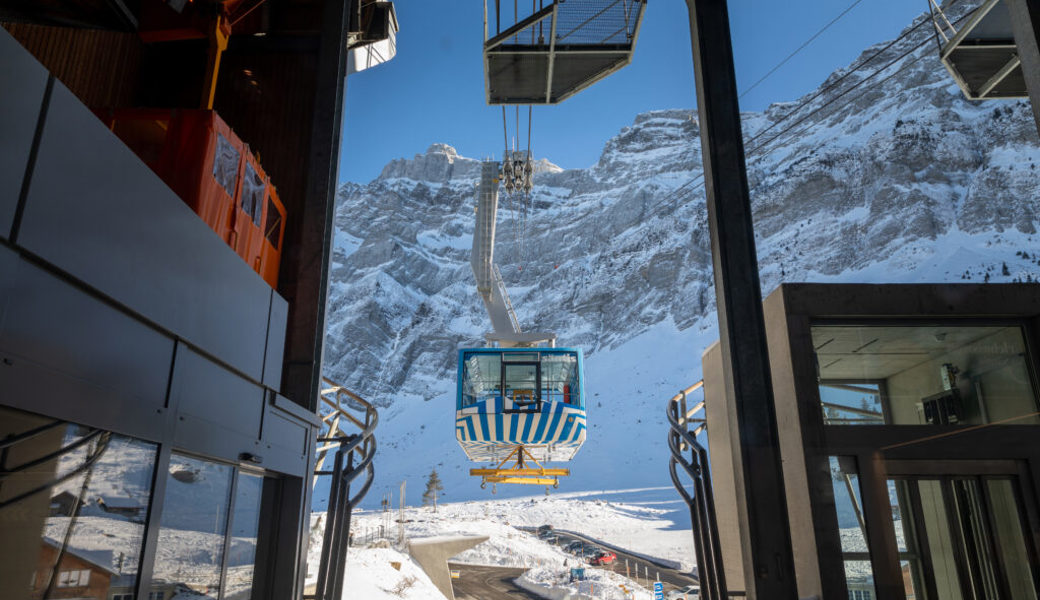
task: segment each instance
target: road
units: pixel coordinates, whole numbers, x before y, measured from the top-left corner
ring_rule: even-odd
[[[460,570],[460,579],[453,579],[452,584],[456,600],[504,600],[521,599],[540,600],[539,596],[534,595],[513,584],[513,580],[521,575],[527,569],[481,566],[453,563],[449,563],[449,568]]]
[[[461,577],[452,581],[454,592],[457,600],[507,600],[522,599],[539,600],[539,597],[532,594],[513,584],[513,580],[521,575],[527,569],[469,565],[457,563],[449,563],[449,569],[459,569]],[[584,560],[576,557],[570,561],[571,566],[585,565],[588,569],[597,568],[608,569],[621,574],[626,575],[626,559],[628,563],[628,576],[648,589],[652,589],[652,582],[659,576],[664,586],[665,591],[696,583],[695,579],[686,574],[654,564],[644,559],[622,552],[615,551],[619,559],[614,564],[598,567],[594,567],[586,564]],[[598,545],[594,542],[576,534],[556,532],[560,545],[565,545],[572,540],[579,540],[589,545]],[[650,573],[648,582],[645,573]],[[524,529],[533,534],[530,528]]]
[[[659,576],[665,591],[678,588],[692,584],[697,584],[697,580],[686,574],[654,564],[644,559],[619,551],[614,551],[618,558],[615,563],[600,567],[593,567],[586,565],[586,568],[599,568],[608,569],[626,576],[626,559],[629,567],[627,576],[648,588],[652,590],[652,582]],[[572,540],[579,540],[588,545],[600,545],[579,535],[560,532],[555,532],[561,546],[565,546]],[[576,557],[574,566],[586,562]],[[649,573],[649,583],[646,578],[646,573]]]

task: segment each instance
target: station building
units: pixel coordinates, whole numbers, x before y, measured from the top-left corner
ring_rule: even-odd
[[[342,107],[350,48],[380,37],[379,27],[396,26],[388,2],[297,0],[154,0],[7,2],[0,9],[0,459],[0,598],[88,598],[99,600],[198,598],[301,598],[303,591],[318,415],[325,306]]]
[[[783,284],[763,301],[786,495],[799,597],[867,599],[884,598],[1036,598],[1040,517],[1035,484],[1040,478],[1040,452],[1036,429],[1040,422],[1040,353],[1040,286],[1032,284]],[[716,343],[703,354],[705,406],[715,502],[728,589],[745,590],[744,560],[738,537],[749,524],[737,506],[745,485],[740,467],[742,453],[756,450],[736,443],[733,396],[723,383],[720,346]]]

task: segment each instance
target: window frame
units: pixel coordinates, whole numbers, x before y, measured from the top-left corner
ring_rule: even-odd
[[[1023,343],[1025,355],[1023,359],[1038,412],[1040,409],[1040,373],[1038,369],[1038,360],[1040,360],[1040,349],[1037,345],[1036,332],[1032,322],[1027,317],[904,317],[817,317],[809,316],[807,320],[807,333],[809,337],[806,346],[817,371],[817,381],[820,381],[819,365],[816,361],[816,349],[811,342],[812,330],[817,327],[904,327],[908,328],[921,327],[1014,327],[1019,329]],[[891,411],[887,390],[882,390],[882,401],[885,423],[874,425],[853,425],[857,427],[886,427],[899,428],[916,426],[904,424],[896,425],[890,423]],[[822,402],[818,385],[814,389],[813,397],[809,398],[815,405],[819,419],[820,426],[826,429],[837,427],[849,427],[850,425],[827,424],[824,419]],[[950,424],[942,426],[956,428],[970,428],[978,425]],[[879,381],[866,378],[858,379],[865,383],[879,383]],[[855,379],[827,379],[831,382],[856,380]],[[880,389],[885,387],[881,381]]]

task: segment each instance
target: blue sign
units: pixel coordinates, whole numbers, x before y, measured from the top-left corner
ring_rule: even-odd
[[[654,600],[664,600],[663,588],[663,584],[660,582],[654,582]]]

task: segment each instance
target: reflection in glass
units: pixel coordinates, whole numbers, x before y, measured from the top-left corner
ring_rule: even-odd
[[[871,425],[884,424],[885,421],[881,397],[881,385],[876,382],[858,382],[850,383],[838,381],[820,381],[819,391],[823,407],[824,423],[830,425],[856,425],[867,424]]]
[[[903,580],[905,597],[909,600],[917,600],[925,597],[918,591],[924,589],[922,582],[922,563],[914,530],[913,512],[911,506],[909,486],[910,482],[899,480],[887,480],[887,486],[895,535],[900,561],[900,569]]]
[[[219,594],[233,467],[175,454],[170,460],[153,576],[153,591],[169,588],[187,590],[195,597],[217,599]]]
[[[833,491],[846,578],[846,582],[850,598],[874,598],[874,580],[869,555],[858,475],[854,459],[850,457],[830,457],[830,468],[833,485]]]
[[[538,399],[537,388],[537,372],[538,368],[536,364],[505,364],[505,381],[504,385],[506,397],[517,402],[525,401],[529,402]]]
[[[1016,326],[974,326],[918,325],[909,326],[817,325],[812,327],[812,336],[821,382],[820,394],[828,424],[865,424],[885,422],[891,424],[1040,424],[1036,392],[1033,388],[1021,328]]]
[[[213,175],[217,182],[222,186],[229,196],[234,196],[237,183],[238,170],[240,159],[240,154],[222,134],[218,134],[213,167]]]
[[[540,359],[541,367],[541,383],[542,399],[548,401],[560,401],[571,404],[579,404],[579,393],[577,359],[576,353],[543,353]]]
[[[108,432],[0,407],[0,438],[10,445],[0,453],[0,526],[4,540],[0,547],[0,579],[16,597],[49,598],[97,598],[105,600],[131,594],[136,583],[156,452],[154,445]]]
[[[1034,576],[1030,567],[1019,506],[1013,480],[1006,479],[990,479],[986,481],[993,518],[996,541],[999,547],[1012,598],[1017,599],[1034,600],[1038,597],[1033,581]]]
[[[465,357],[463,365],[463,405],[468,405],[494,398],[501,391],[501,355],[490,353],[473,353]]]
[[[947,507],[940,482],[933,480],[921,480],[917,482],[921,500],[922,513],[929,549],[929,558],[939,597],[945,599],[962,600],[960,577],[956,558],[961,546],[955,543],[950,528],[951,515],[947,511]]]
[[[258,532],[263,477],[239,471],[237,478],[233,508],[230,545],[224,599],[229,600],[248,600],[252,589]]]

